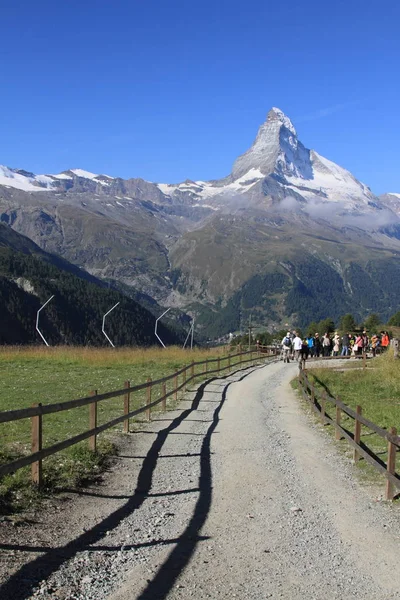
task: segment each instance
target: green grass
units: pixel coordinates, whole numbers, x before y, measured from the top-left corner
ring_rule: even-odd
[[[384,429],[395,427],[400,431],[400,361],[393,358],[393,354],[391,350],[372,361],[368,361],[366,370],[346,368],[343,372],[327,368],[309,369],[308,375],[310,382],[314,382],[316,389],[320,393],[325,389],[331,396],[338,397],[348,406],[355,409],[357,405],[361,405],[363,416]],[[362,426],[361,433],[361,440],[366,445],[386,463],[387,457],[387,444],[386,440],[372,432],[369,428]],[[379,475],[363,459],[358,464],[368,478],[376,480]],[[354,432],[354,420],[342,413],[342,426],[350,432]],[[335,419],[335,406],[327,401],[326,412],[331,418]],[[400,471],[400,464],[398,459],[397,470]],[[354,363],[357,367],[361,367],[361,363]],[[349,448],[346,442],[342,442]],[[330,429],[333,434],[333,428]]]
[[[50,404],[87,396],[92,389],[100,393],[124,388],[124,381],[129,380],[132,386],[145,382],[149,377],[155,380],[171,374],[185,365],[224,355],[222,349],[189,351],[176,348],[166,349],[130,349],[46,348],[17,348],[1,347],[0,352],[0,411],[29,407],[35,403]],[[81,485],[98,475],[106,459],[115,449],[113,442],[116,431],[122,432],[122,423],[111,430],[107,430],[99,436],[98,452],[94,454],[88,451],[88,441],[83,442],[44,460],[44,492],[70,486]],[[43,448],[55,443],[83,432],[89,428],[89,406],[43,416]],[[39,493],[29,485],[30,466],[0,479],[0,512],[6,512],[23,508],[41,498]],[[30,453],[30,418],[0,425],[0,464]],[[123,396],[98,403],[98,426],[123,414]],[[131,395],[130,404],[132,410],[144,405],[146,390]],[[153,388],[152,401],[161,396],[161,385]],[[167,391],[173,390],[174,380],[167,383]],[[166,405],[171,407],[174,401],[172,395]],[[144,414],[140,414],[137,421],[144,420]],[[227,365],[226,359],[221,365]]]

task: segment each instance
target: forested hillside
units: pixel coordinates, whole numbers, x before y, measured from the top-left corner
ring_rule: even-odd
[[[154,334],[155,317],[136,302],[118,291],[110,289],[90,275],[63,260],[43,252],[28,239],[13,232],[6,226],[0,226],[0,300],[2,308],[2,317],[0,321],[0,343],[9,344],[42,343],[35,329],[37,311],[44,302],[54,294],[53,299],[42,312],[40,318],[40,326],[49,344],[76,344],[101,345],[108,344],[101,330],[103,314],[119,301],[119,305],[106,320],[106,331],[115,345],[150,345],[156,342]],[[184,333],[167,328],[160,323],[159,332],[165,343],[181,343]]]

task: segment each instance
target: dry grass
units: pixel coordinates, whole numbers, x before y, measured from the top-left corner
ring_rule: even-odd
[[[207,357],[221,355],[226,348],[204,349],[195,349],[191,351],[177,347],[163,349],[158,347],[144,348],[132,348],[128,347],[114,348],[69,347],[21,346],[0,346],[0,363],[16,360],[21,361],[44,361],[56,364],[65,363],[97,366],[119,364],[139,364],[150,363],[154,361],[169,362],[178,361],[179,363],[203,360]]]

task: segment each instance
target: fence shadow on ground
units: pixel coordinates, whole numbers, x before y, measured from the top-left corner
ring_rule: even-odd
[[[94,527],[65,545],[57,548],[8,544],[1,544],[0,549],[18,551],[46,552],[24,565],[0,587],[0,599],[5,600],[29,600],[35,587],[48,577],[79,552],[87,550],[95,552],[98,548],[91,548],[91,546],[104,538],[105,533],[114,529],[127,517],[140,508],[147,497],[152,496],[151,491],[153,475],[158,462],[159,454],[167,438],[198,407],[205,393],[205,389],[211,382],[228,378],[233,374],[227,374],[204,382],[200,385],[191,403],[190,407],[182,411],[180,415],[172,420],[168,426],[158,432],[140,468],[135,491],[125,504],[104,519]],[[170,555],[139,598],[165,599],[178,576],[189,560],[198,542],[204,539],[198,534],[211,507],[212,491],[211,456],[210,449],[211,437],[219,421],[219,414],[225,401],[228,388],[234,382],[242,380],[256,369],[250,366],[247,371],[239,378],[226,384],[222,391],[222,397],[215,409],[211,423],[203,441],[200,456],[201,472],[199,482],[200,494],[192,517],[184,532],[178,539],[152,541],[143,545],[177,544]],[[103,549],[120,550],[120,546],[114,549],[104,545]],[[175,493],[186,493],[194,490],[180,490]]]

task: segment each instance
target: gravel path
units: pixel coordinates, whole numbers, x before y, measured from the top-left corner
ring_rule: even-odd
[[[0,596],[1,600],[24,600],[31,598],[67,600],[120,600],[210,598],[344,600],[352,598],[380,600],[399,598],[400,580],[397,557],[400,539],[399,510],[376,499],[376,490],[359,486],[350,463],[337,451],[334,444],[300,407],[288,381],[296,375],[296,365],[277,362],[259,369],[244,371],[204,384],[181,405],[179,410],[159,416],[141,432],[128,438],[114,468],[102,484],[79,494],[73,502],[59,501],[48,508],[45,519],[36,516],[37,522],[18,529],[4,522],[1,533]]]

